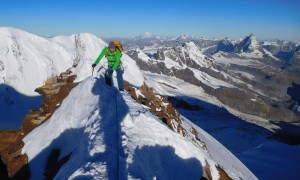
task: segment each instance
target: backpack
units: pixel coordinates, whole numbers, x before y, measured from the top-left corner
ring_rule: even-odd
[[[112,41],[117,49],[119,50],[121,55],[119,56],[122,57],[123,47],[122,48],[122,43],[119,41]],[[107,49],[105,56],[106,58],[109,50],[110,49]],[[114,57],[116,57],[116,50],[114,53]]]

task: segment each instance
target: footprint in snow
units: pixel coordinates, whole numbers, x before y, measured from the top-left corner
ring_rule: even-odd
[[[135,116],[139,116],[142,112],[143,114],[148,110],[145,108],[141,108],[143,109],[132,110],[134,111],[130,113],[130,115],[131,117]]]

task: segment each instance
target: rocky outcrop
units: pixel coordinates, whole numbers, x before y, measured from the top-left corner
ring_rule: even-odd
[[[203,168],[203,174],[201,178],[201,180],[212,180],[213,179],[212,176],[209,163],[208,163],[206,159],[205,164],[205,166]]]
[[[164,50],[166,49],[162,48],[159,48],[157,52],[157,59],[160,60],[165,60]]]
[[[34,90],[43,96],[43,101],[40,109],[36,110],[30,110],[25,117],[22,125],[19,131],[0,131],[1,143],[0,148],[1,158],[4,164],[6,165],[8,174],[9,177],[13,177],[20,176],[27,180],[30,176],[30,173],[28,165],[28,158],[26,154],[21,153],[24,146],[23,138],[34,129],[49,119],[54,112],[60,105],[63,100],[69,93],[74,86],[77,86],[72,82],[76,79],[76,75],[71,75],[72,71],[68,71],[57,76],[50,78],[46,81],[45,85]],[[19,173],[22,172],[22,174]]]
[[[178,112],[174,107],[171,101],[169,101],[168,97],[156,94],[154,89],[144,84],[138,89],[130,86],[128,82],[124,80],[124,85],[125,89],[131,96],[134,99],[138,102],[149,107],[149,111],[155,115],[160,118],[160,120],[164,123],[171,129],[183,135],[183,136],[187,136],[188,132],[193,135],[193,138],[195,141],[199,141],[198,133],[195,128],[191,127],[192,128],[188,130],[182,127],[182,118],[181,118],[179,113]],[[139,95],[137,97],[137,92],[135,91],[140,91]]]
[[[220,165],[217,165],[216,167],[218,171],[220,178],[218,179],[223,180],[232,180],[231,176],[230,178],[229,176],[224,170],[221,166],[220,168]]]
[[[16,140],[20,134],[20,131],[6,130],[4,131],[0,131],[0,154],[11,144],[16,141]]]
[[[211,171],[211,169],[210,165],[206,159],[205,161],[205,166],[203,168],[203,174],[201,178],[201,180],[211,180],[213,179]],[[229,176],[224,170],[224,169],[219,166],[221,165],[216,165],[216,168],[219,174],[219,180],[232,180],[231,176],[230,178]]]
[[[181,120],[179,114],[175,109],[172,104],[167,99],[167,97],[155,95],[155,93],[154,89],[149,87],[145,84],[140,88],[140,89],[145,98],[147,99],[145,105],[149,107],[150,107],[150,111],[157,116],[167,125],[172,129],[174,130],[177,129],[175,124],[172,122],[175,121],[179,124],[181,124]],[[138,98],[141,99],[141,97]]]

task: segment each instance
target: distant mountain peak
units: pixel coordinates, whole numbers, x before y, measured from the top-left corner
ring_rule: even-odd
[[[187,39],[189,36],[185,34],[183,34],[178,37],[178,38]]]
[[[147,38],[149,38],[153,36],[150,32],[145,32],[142,36],[142,37]]]
[[[179,36],[175,39],[178,41],[187,41],[192,39],[195,37],[185,34],[183,34]]]
[[[244,52],[251,52],[255,50],[260,48],[261,46],[258,41],[257,41],[255,36],[251,33],[251,34],[242,40],[237,46],[234,51],[239,53]]]
[[[219,41],[215,47],[212,51],[211,53],[213,54],[221,51],[226,52],[233,52],[234,48],[235,48],[235,44],[232,40],[227,37]]]

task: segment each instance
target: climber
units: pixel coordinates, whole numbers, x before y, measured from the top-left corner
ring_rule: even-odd
[[[121,61],[122,51],[123,49],[121,43],[118,41],[113,41],[109,43],[109,46],[104,48],[96,60],[94,64],[92,64],[92,68],[96,68],[95,67],[100,61],[103,58],[104,54],[108,61],[108,68],[107,68],[105,73],[106,83],[107,84],[110,86],[112,86],[113,82],[112,77],[113,72],[116,70],[117,76],[118,87],[120,91],[124,92],[123,77],[123,69],[121,66]]]

